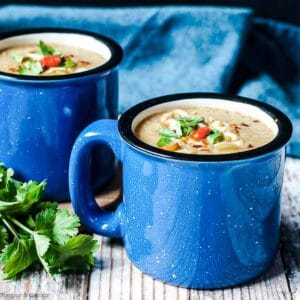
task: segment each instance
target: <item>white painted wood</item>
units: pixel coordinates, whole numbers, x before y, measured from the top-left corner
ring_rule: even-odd
[[[131,265],[131,287],[131,300],[141,300],[142,298],[142,272],[139,271],[135,266]]]
[[[282,212],[282,228],[281,232],[282,250],[282,255],[286,270],[290,288],[293,299],[300,300],[300,159],[288,158],[286,164],[283,193]]]
[[[164,284],[160,282],[155,280],[154,283],[154,300],[163,300],[165,299],[164,294]]]
[[[90,279],[89,290],[88,295],[89,299],[100,299],[100,292],[99,285],[101,277],[101,270],[102,266],[101,255],[101,251],[103,243],[102,244],[103,238],[100,236],[94,236],[98,241],[100,245],[100,248],[95,255],[95,266],[93,270],[90,275]]]
[[[142,295],[143,300],[153,300],[154,298],[154,281],[150,276],[144,275],[143,276],[143,286]],[[175,299],[174,297],[173,299]]]
[[[163,299],[168,300],[174,300],[178,299],[178,288],[174,286],[168,285],[164,285],[164,294],[165,298]]]
[[[121,300],[122,298],[122,272],[123,264],[122,251],[122,247],[119,243],[114,243],[111,252],[111,258],[112,262],[111,269],[112,270],[111,275],[111,284],[110,282],[111,289],[111,293],[110,298],[112,299]]]
[[[123,264],[122,273],[122,300],[131,300],[131,277],[132,279],[131,272],[131,265],[127,256],[124,247],[122,250],[122,266]]]

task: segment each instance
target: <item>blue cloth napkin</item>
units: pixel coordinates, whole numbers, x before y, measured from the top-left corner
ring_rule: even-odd
[[[188,7],[102,8],[92,8],[20,6],[13,5],[0,8],[0,32],[33,27],[59,27],[83,29],[100,33],[111,37],[119,42],[125,50],[125,56],[120,69],[120,112],[136,103],[152,97],[175,92],[210,91],[237,94],[258,99],[278,107],[292,119],[294,127],[293,139],[288,149],[288,155],[300,156],[300,27],[265,19],[255,18],[250,9],[215,7]]]

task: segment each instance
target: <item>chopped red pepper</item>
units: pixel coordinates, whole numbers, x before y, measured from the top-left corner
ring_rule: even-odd
[[[207,137],[210,133],[211,132],[210,128],[206,127],[202,127],[204,128],[199,128],[192,131],[190,135],[191,138],[195,140],[199,141]]]
[[[60,56],[54,55],[48,55],[44,57],[41,61],[42,66],[45,68],[57,67],[61,64],[62,60]]]

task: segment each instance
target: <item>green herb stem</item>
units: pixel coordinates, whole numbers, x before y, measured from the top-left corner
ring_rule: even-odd
[[[14,218],[9,216],[7,216],[8,219],[16,225],[28,233],[32,235],[34,234],[34,232],[24,225]]]
[[[0,214],[0,217],[3,223],[13,235],[18,241],[19,239],[19,238],[16,231],[14,229],[12,225],[6,220],[2,214]]]

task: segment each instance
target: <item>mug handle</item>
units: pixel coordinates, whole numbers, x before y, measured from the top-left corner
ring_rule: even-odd
[[[79,217],[83,225],[90,230],[95,233],[109,237],[121,237],[121,217],[123,210],[123,203],[122,201],[114,212],[108,212],[99,207],[96,202],[91,189],[90,173],[91,155],[94,146],[99,145],[106,145],[112,149],[118,161],[121,161],[121,140],[118,132],[116,120],[100,120],[94,122],[84,129],[82,133],[78,137],[73,147],[70,160],[69,171],[69,187],[72,205],[75,212]]]

